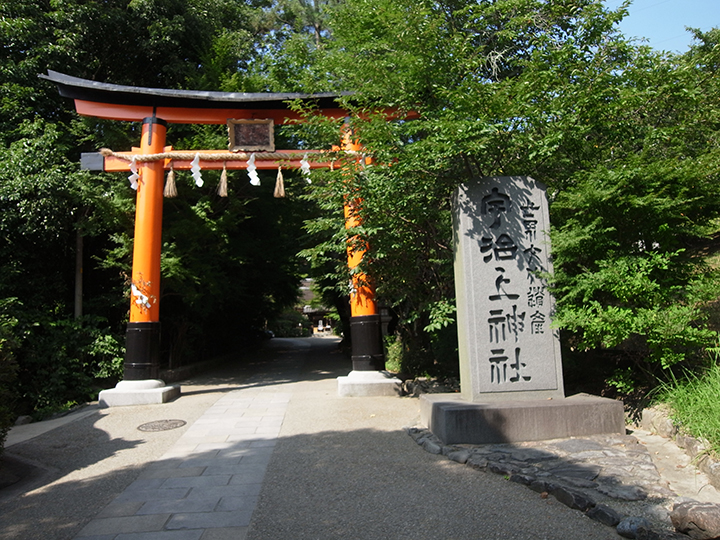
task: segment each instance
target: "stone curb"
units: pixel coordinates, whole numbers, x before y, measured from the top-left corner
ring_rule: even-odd
[[[524,485],[537,492],[544,498],[551,496],[561,503],[584,514],[595,521],[614,528],[622,537],[640,540],[687,540],[690,536],[669,530],[657,530],[646,518],[637,516],[627,516],[608,505],[598,501],[587,493],[587,488],[597,489],[599,498],[603,493],[615,499],[627,501],[637,501],[645,499],[651,490],[647,485],[647,491],[637,486],[626,486],[618,485],[611,494],[596,483],[580,477],[557,477],[530,467],[519,466],[517,462],[496,461],[492,452],[487,454],[477,453],[466,447],[455,445],[445,445],[426,428],[408,427],[405,431],[426,451],[433,454],[443,455],[453,461],[481,471],[488,471],[504,476],[507,480]],[[664,498],[674,498],[675,494],[661,485],[655,485],[652,496]],[[522,448],[518,452],[537,453],[537,459],[543,460],[542,452],[532,448]],[[484,445],[488,447],[499,447],[508,445]],[[627,437],[628,441],[631,439],[636,441],[635,437]]]
[[[642,429],[673,441],[693,460],[693,465],[707,475],[709,481],[712,486],[720,490],[720,463],[714,460],[707,454],[708,446],[702,441],[688,435],[683,434],[670,418],[667,411],[660,408],[655,407],[643,410],[640,425]]]

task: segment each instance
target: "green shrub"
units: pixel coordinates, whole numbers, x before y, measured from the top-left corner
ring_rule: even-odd
[[[16,321],[6,316],[0,312],[0,456],[4,449],[4,444],[8,431],[13,424],[16,417],[15,411],[17,367],[13,354],[13,348],[16,342],[13,331]],[[0,301],[0,307],[10,303],[11,299]]]
[[[395,335],[389,335],[384,337],[385,353],[385,360],[386,358],[385,366],[388,371],[395,373],[401,372],[404,361],[403,357],[404,353],[404,348],[401,339]]]
[[[63,410],[75,404],[96,399],[96,379],[116,380],[121,376],[123,350],[119,339],[102,326],[102,320],[90,317],[78,319],[64,319],[35,322],[22,327],[22,339],[16,352],[19,369],[18,389],[25,411],[38,419],[58,410]]]
[[[606,259],[595,261],[593,270],[588,268],[569,279],[560,271],[556,277],[560,296],[555,324],[561,328],[575,333],[574,345],[577,350],[632,348],[641,360],[630,373],[625,369],[616,373],[607,382],[625,393],[635,389],[637,383],[654,384],[656,379],[670,380],[673,366],[688,367],[702,360],[702,351],[715,342],[717,333],[707,326],[708,306],[718,295],[718,284],[711,271],[700,272],[697,268],[695,276],[688,275],[688,269],[680,258],[682,253],[660,253],[648,251],[620,257],[610,252]]]
[[[671,418],[686,432],[695,437],[708,441],[715,456],[720,455],[720,399],[720,367],[714,362],[709,369],[698,375],[689,372],[684,379],[676,380],[664,386],[658,396],[659,400],[668,404],[671,408]]]
[[[2,455],[7,434],[16,417],[14,410],[14,404],[16,397],[15,386],[17,375],[17,366],[11,354],[4,350],[4,343],[0,340],[0,455]]]

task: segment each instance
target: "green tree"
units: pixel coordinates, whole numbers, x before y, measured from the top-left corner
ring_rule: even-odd
[[[13,354],[18,363],[20,407],[28,410],[55,407],[92,397],[97,377],[118,376],[128,305],[126,280],[130,269],[134,208],[133,195],[122,175],[88,174],[78,170],[79,153],[105,147],[123,150],[139,143],[139,125],[78,118],[69,101],[59,96],[55,87],[36,76],[50,69],[97,81],[153,87],[254,91],[270,86],[257,68],[273,31],[280,26],[271,2],[139,0],[0,1],[0,139],[0,152],[5,163],[0,179],[3,275],[0,279],[0,301],[8,302],[9,316],[15,317]],[[267,191],[252,191],[238,183],[231,199],[220,199],[211,187],[201,192],[182,188],[180,198],[167,202],[163,279],[164,354],[177,365],[192,358],[193,351],[216,352],[242,329],[277,312],[294,299],[299,269],[293,258],[296,243],[291,240],[297,206],[292,200],[270,205]],[[85,245],[85,316],[77,321],[72,318],[76,239],[79,233]],[[179,148],[199,148],[222,131],[173,125],[168,139]]]
[[[96,284],[92,287],[95,297],[87,316],[80,320],[73,320],[73,298],[75,271],[74,248],[78,232],[93,238],[107,233],[118,217],[116,202],[111,190],[97,192],[98,185],[65,159],[60,136],[53,124],[38,121],[24,127],[26,136],[0,151],[5,166],[0,174],[0,230],[4,240],[0,247],[4,267],[0,284],[0,300],[5,304],[4,314],[13,320],[13,355],[18,364],[18,386],[21,411],[30,413],[33,408],[51,407],[90,397],[93,376],[108,368],[121,351],[109,319],[117,302],[104,303],[106,290]]]
[[[703,303],[717,295],[694,248],[711,232],[718,213],[716,132],[715,31],[697,36],[701,43],[683,56],[661,54],[629,42],[616,29],[627,9],[607,10],[600,1],[499,0],[491,2],[413,2],[377,0],[350,0],[333,12],[331,50],[324,63],[336,89],[357,91],[350,101],[359,114],[352,127],[376,162],[349,181],[341,173],[316,188],[319,201],[340,201],[347,195],[362,197],[363,231],[373,249],[366,265],[377,281],[379,297],[396,309],[413,371],[433,370],[438,356],[433,348],[440,330],[451,326],[453,301],[448,197],[460,182],[477,176],[529,175],[548,185],[551,202],[558,310],[556,324],[575,333],[567,343],[580,348],[614,347],[636,335],[645,345],[643,366],[657,375],[654,365],[665,368],[693,356],[713,339],[703,321]],[[326,227],[338,254],[345,248],[341,219],[312,224],[313,229]],[[388,122],[374,111],[387,107],[420,113],[418,120]]]

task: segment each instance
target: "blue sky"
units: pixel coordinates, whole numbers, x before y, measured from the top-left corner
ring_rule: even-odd
[[[720,26],[720,0],[634,0],[629,9],[629,15],[622,23],[620,28],[627,37],[644,37],[648,39],[651,46],[656,49],[677,52],[685,52],[692,43],[691,33],[685,31],[685,27],[699,28],[706,31],[716,26]],[[606,5],[610,8],[616,8],[622,4],[622,0],[605,0]]]

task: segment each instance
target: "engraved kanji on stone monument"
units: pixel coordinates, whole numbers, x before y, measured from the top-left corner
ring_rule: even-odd
[[[517,399],[564,398],[558,333],[550,325],[554,305],[543,276],[551,271],[548,208],[544,186],[529,177],[489,177],[459,186],[454,197],[455,268],[462,394],[464,398],[474,401]]]

